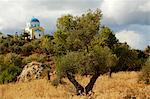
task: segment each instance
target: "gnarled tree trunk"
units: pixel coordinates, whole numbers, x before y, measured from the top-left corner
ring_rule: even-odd
[[[84,88],[76,81],[75,76],[70,73],[67,73],[67,77],[71,83],[75,86],[77,94],[77,95],[81,95],[84,91]]]
[[[90,80],[90,81],[86,87],[85,88],[86,94],[87,94],[91,91],[92,91],[94,85],[97,79],[100,75],[100,73],[95,73],[97,74],[94,74]]]

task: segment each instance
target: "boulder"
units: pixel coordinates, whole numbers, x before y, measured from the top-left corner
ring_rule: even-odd
[[[50,80],[50,70],[51,70],[50,66],[48,66],[45,64],[37,62],[32,62],[30,63],[29,63],[25,66],[24,67],[20,75],[18,76],[17,81],[21,81],[24,82],[37,79],[41,79],[46,78]]]

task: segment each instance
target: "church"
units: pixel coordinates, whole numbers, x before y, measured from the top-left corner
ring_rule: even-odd
[[[40,26],[40,22],[37,18],[33,17],[29,23],[28,22],[25,29],[25,33],[27,33],[28,34],[30,39],[34,39],[37,38],[37,39],[41,38],[44,34],[44,28]]]

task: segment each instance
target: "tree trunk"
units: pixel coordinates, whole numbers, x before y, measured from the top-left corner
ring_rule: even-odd
[[[2,80],[2,84],[6,83],[5,82],[3,78]]]
[[[75,76],[70,73],[71,74],[67,73],[67,77],[71,83],[75,86],[77,94],[77,95],[81,95],[84,91],[84,88],[75,80]]]
[[[94,85],[97,79],[100,75],[100,73],[96,73],[96,74],[91,77],[93,78],[91,78],[89,83],[88,84],[85,88],[86,94],[87,94],[91,91],[92,91]]]
[[[112,75],[112,69],[109,69],[109,76],[111,79]]]
[[[50,80],[50,71],[48,69],[47,74],[47,79]]]

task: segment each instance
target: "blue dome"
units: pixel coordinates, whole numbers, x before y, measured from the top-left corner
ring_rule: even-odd
[[[38,19],[33,17],[31,20],[31,22],[39,22],[39,20]]]

